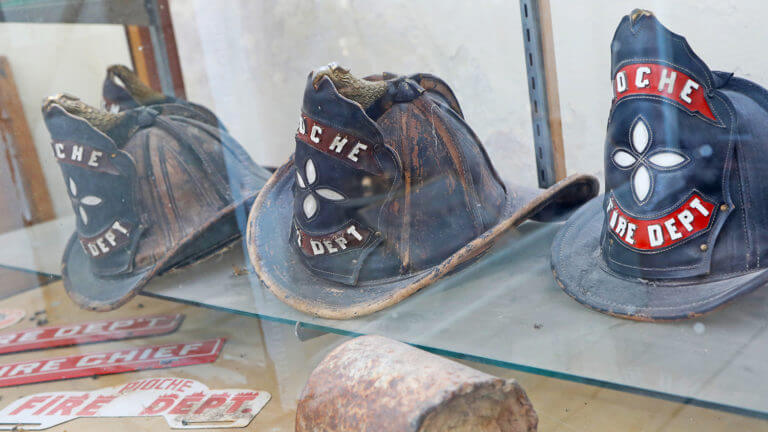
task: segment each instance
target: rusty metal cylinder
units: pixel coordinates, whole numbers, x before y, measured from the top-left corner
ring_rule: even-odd
[[[458,363],[381,336],[362,336],[345,343],[333,350],[313,371],[301,394],[297,409],[296,432],[396,431],[401,432],[430,432],[439,431],[468,432],[528,432],[537,430],[537,416],[524,390],[515,380],[507,380],[492,376]]]

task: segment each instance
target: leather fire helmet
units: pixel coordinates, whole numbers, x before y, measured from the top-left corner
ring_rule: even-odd
[[[333,63],[309,75],[295,138],[295,153],[288,163],[279,168],[259,195],[249,216],[248,239],[249,255],[259,278],[277,297],[303,312],[330,318],[344,319],[368,314],[394,304],[483,254],[498,236],[531,216],[554,220],[598,193],[597,180],[589,176],[573,176],[544,191],[530,190],[502,182],[477,136],[464,120],[456,97],[445,82],[430,74],[403,76],[388,74],[359,79]]]
[[[552,246],[552,265],[556,280],[569,295],[594,310],[635,320],[674,320],[701,315],[764,284],[768,275],[764,270],[768,259],[768,184],[765,153],[768,148],[768,92],[758,85],[729,73],[711,71],[682,37],[668,30],[650,12],[637,10],[622,19],[611,45],[614,98],[609,116],[605,150],[605,193],[576,212],[563,227]]]
[[[103,107],[106,112],[117,113],[142,106],[148,106],[168,104],[178,104],[188,106],[190,110],[185,111],[186,116],[194,114],[197,120],[215,127],[226,130],[222,123],[214,113],[204,106],[175,97],[167,95],[155,90],[144,83],[135,72],[126,66],[116,64],[107,68],[107,73],[102,86]]]
[[[52,151],[61,169],[66,189],[76,217],[76,231],[69,240],[62,261],[62,274],[68,294],[81,307],[94,310],[112,310],[128,300],[155,275],[189,264],[221,250],[238,239],[244,226],[246,209],[270,174],[255,164],[240,145],[225,132],[196,119],[197,113],[186,105],[168,104],[140,107],[115,114],[100,111],[71,96],[59,95],[46,100],[43,106],[44,119],[52,139]]]

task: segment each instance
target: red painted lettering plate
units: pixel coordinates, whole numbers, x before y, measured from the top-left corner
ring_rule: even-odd
[[[111,341],[137,337],[153,336],[170,333],[178,329],[184,318],[183,313],[173,315],[159,315],[134,318],[125,318],[56,326],[39,327],[16,332],[0,334],[0,354],[73,345],[96,342]]]
[[[26,315],[25,311],[20,309],[0,309],[0,329],[6,328],[16,324]]]
[[[640,95],[667,99],[693,113],[699,113],[704,117],[712,121],[719,122],[712,111],[706,96],[706,89],[681,70],[665,65],[650,63],[636,63],[625,66],[615,74],[614,81],[615,103],[623,98]]]
[[[633,217],[621,209],[615,198],[611,196],[607,210],[607,223],[606,228],[624,244],[635,249],[651,252],[665,250],[709,230],[714,220],[714,209],[718,206],[694,192],[685,202],[678,207],[668,212],[665,216],[654,219],[641,219]]]
[[[141,347],[105,352],[73,355],[62,357],[21,362],[0,365],[0,387],[92,376],[120,373],[140,370],[166,368],[209,363],[216,360],[226,339],[218,338],[202,341]]]
[[[268,392],[243,389],[231,389],[211,390],[205,385],[194,380],[182,378],[149,378],[131,382],[125,385],[90,391],[72,391],[39,393],[18,399],[0,411],[0,430],[43,430],[79,418],[87,417],[94,418],[140,417],[163,416],[171,428],[184,429],[246,427],[272,398]]]

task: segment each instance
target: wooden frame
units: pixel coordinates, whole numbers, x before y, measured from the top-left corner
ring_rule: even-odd
[[[11,183],[11,188],[4,184],[2,194],[12,194],[4,197],[6,209],[0,222],[0,232],[53,219],[54,215],[52,203],[43,172],[16,86],[10,63],[5,56],[0,56],[0,154],[3,158],[3,164],[8,170],[6,179]],[[11,207],[16,207],[18,212],[13,211]],[[18,219],[11,220],[16,214]]]
[[[186,95],[169,6],[168,0],[147,1],[147,8],[150,18],[150,26],[126,25],[125,30],[134,70],[142,81],[154,89],[186,100]]]

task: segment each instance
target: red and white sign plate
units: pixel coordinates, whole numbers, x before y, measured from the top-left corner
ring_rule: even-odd
[[[216,360],[225,341],[225,337],[210,340],[173,344],[141,347],[105,352],[73,355],[55,358],[5,364],[0,364],[0,387],[91,376],[120,373],[139,370],[178,367],[212,362]]]
[[[142,417],[163,416],[171,428],[188,429],[246,427],[270,400],[271,395],[266,392],[242,389],[209,390],[207,386],[194,380],[181,378],[151,378],[134,381],[124,385],[87,392],[79,391],[39,393],[18,399],[0,411],[0,430],[40,430],[49,428],[77,418]]]
[[[125,318],[56,326],[40,327],[9,333],[0,334],[0,354],[73,345],[96,342],[109,341],[138,337],[153,336],[169,333],[177,330],[184,318],[183,313],[173,315],[159,315],[134,318]]]
[[[20,309],[0,309],[0,329],[6,328],[16,324],[26,315],[25,311]]]

